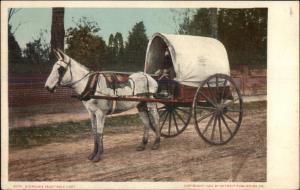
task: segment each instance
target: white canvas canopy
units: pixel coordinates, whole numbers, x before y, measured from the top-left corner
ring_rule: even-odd
[[[212,38],[195,36],[185,35],[174,35],[158,33],[155,33],[149,42],[146,53],[145,66],[144,70],[146,73],[153,74],[158,70],[163,63],[164,59],[164,54],[167,47],[170,53],[176,75],[174,79],[175,80],[183,84],[196,87],[199,86],[199,82],[204,80],[211,75],[218,73],[226,74],[229,75],[230,73],[229,63],[226,50],[222,43],[217,40]]]

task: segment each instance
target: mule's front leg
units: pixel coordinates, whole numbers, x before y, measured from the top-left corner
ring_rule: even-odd
[[[97,162],[99,161],[103,152],[103,130],[104,126],[105,116],[101,110],[95,112],[96,118],[96,131],[95,140],[97,148],[96,152],[92,160],[92,161]]]
[[[96,134],[97,134],[96,123],[96,117],[94,113],[90,112],[89,113],[91,120],[92,130],[94,138],[94,147],[93,151],[88,157],[89,160],[93,160],[93,159],[96,154],[98,150],[98,144]]]

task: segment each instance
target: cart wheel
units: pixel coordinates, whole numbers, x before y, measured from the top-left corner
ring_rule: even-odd
[[[211,76],[202,82],[195,95],[193,103],[194,119],[195,123],[195,127],[199,135],[207,142],[211,144],[218,145],[225,144],[231,140],[237,132],[241,124],[243,115],[243,103],[241,94],[239,90],[234,82],[231,77],[223,74],[216,74]]]
[[[161,136],[168,138],[169,137],[174,137],[178,135],[183,132],[188,125],[192,115],[191,103],[188,104],[190,105],[182,105],[182,106],[175,104],[160,104],[158,107],[159,117],[160,115],[159,124],[161,132]],[[151,125],[152,130],[156,130],[152,127]]]

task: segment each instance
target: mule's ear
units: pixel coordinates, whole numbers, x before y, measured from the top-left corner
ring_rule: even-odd
[[[62,58],[57,50],[54,48],[53,51],[54,54],[58,60],[62,60]]]
[[[60,55],[61,56],[63,61],[67,63],[69,62],[70,58],[69,56],[65,54],[62,50],[58,49],[58,51]]]

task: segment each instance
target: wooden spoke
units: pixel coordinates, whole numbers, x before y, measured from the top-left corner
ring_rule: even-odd
[[[218,119],[218,123],[219,129],[220,141],[223,142],[222,132],[221,125],[221,120],[219,116]]]
[[[215,112],[211,112],[207,114],[198,119],[197,122],[199,122],[205,119],[213,114]]]
[[[189,114],[189,112],[178,107],[176,109],[181,111],[187,114]]]
[[[223,116],[222,114],[221,117],[221,118],[225,126],[229,132],[231,137],[232,135],[232,133],[229,127],[228,126],[228,125],[224,117]]]
[[[173,118],[176,129],[177,133],[179,132],[178,125],[176,120],[175,115],[176,114],[172,113]]]
[[[187,114],[191,114],[186,110],[185,110],[182,108],[177,107],[174,109],[179,110]]]
[[[169,114],[169,113],[168,111],[163,122],[160,129],[161,131],[166,121]]]
[[[174,112],[182,122],[186,125],[188,124],[184,121],[184,119],[179,115],[181,114],[177,114],[179,113],[175,110],[175,112]]]
[[[168,131],[169,136],[170,134],[171,126],[172,114],[170,112],[169,116],[169,120]]]
[[[225,79],[223,84],[223,88],[221,96],[222,99],[224,96],[225,91],[226,87],[227,79]]]
[[[205,94],[200,91],[198,92],[210,103],[215,107],[216,107],[215,103],[212,102],[210,98],[208,98]]]
[[[159,117],[162,118],[162,117],[166,112],[167,114],[167,110],[165,110],[159,114]]]
[[[217,75],[216,77],[216,88],[217,98],[216,96],[217,100],[217,104],[219,102],[218,100],[219,96],[218,98],[219,86],[218,82],[219,84],[219,79]]]
[[[204,130],[203,129],[203,134],[205,134],[208,128],[211,124],[215,116],[215,114],[213,115],[212,116],[206,126]]]
[[[207,82],[208,90],[212,98],[213,98],[215,102],[217,102],[216,98],[213,94],[210,86],[208,80]]]
[[[209,107],[201,106],[197,106],[197,108],[204,109],[205,110],[209,109],[210,110],[216,110],[216,108],[214,107]]]
[[[215,116],[214,119],[213,127],[211,135],[211,140],[215,139],[214,138],[214,133],[217,119],[217,116]]]
[[[226,114],[224,113],[225,118],[226,117],[236,124],[237,124],[239,123],[232,118]]]

